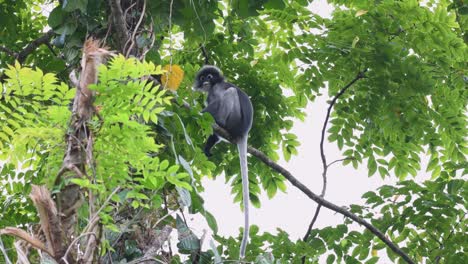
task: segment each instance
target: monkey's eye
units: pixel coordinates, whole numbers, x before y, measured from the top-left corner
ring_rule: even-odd
[[[200,81],[204,81],[205,77],[203,76],[201,76],[200,79]]]
[[[210,74],[208,74],[207,77],[208,80],[210,80],[214,77]]]

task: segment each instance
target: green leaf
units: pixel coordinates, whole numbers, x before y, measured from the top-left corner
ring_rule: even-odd
[[[48,20],[48,24],[51,28],[55,28],[62,24],[64,20],[65,16],[62,10],[62,7],[61,9],[59,5],[58,7],[54,8],[49,15]]]
[[[277,187],[275,183],[274,182],[270,183],[270,184],[267,189],[267,195],[269,199],[270,197],[270,199],[275,196],[275,195],[277,191]]]
[[[377,164],[374,158],[372,157],[368,159],[368,175],[370,176],[374,175],[377,170]]]
[[[192,141],[190,137],[187,133],[185,126],[182,120],[178,114],[174,115],[177,117],[182,127],[185,139],[188,145],[189,145],[193,147],[193,145]]]
[[[167,173],[169,174],[173,174],[178,171],[179,167],[179,165],[172,165],[172,166],[168,168]],[[162,167],[162,164],[161,165]]]
[[[179,195],[180,200],[183,206],[188,207],[190,207],[192,202],[191,199],[190,193],[187,189],[181,188],[177,186],[176,185],[176,189]]]
[[[67,12],[71,12],[78,9],[83,13],[86,13],[86,8],[88,4],[88,0],[64,0],[62,6],[63,10]]]
[[[61,34],[65,36],[66,35],[71,35],[76,32],[77,27],[77,23],[73,22],[67,22],[67,23],[63,25],[54,31],[57,32],[55,33]]]
[[[204,215],[209,227],[211,228],[215,235],[216,234],[218,233],[218,227],[217,222],[215,218],[212,214],[207,211],[204,211]]]
[[[451,180],[447,185],[447,190],[449,194],[456,195],[460,189],[464,186],[466,182],[462,180]]]
[[[331,264],[335,263],[335,259],[336,259],[335,255],[331,254],[327,256],[326,262],[327,264]]]
[[[150,111],[146,110],[144,112],[143,110],[143,115],[142,115],[145,122],[148,123],[149,121],[150,115]]]
[[[169,165],[169,161],[168,160],[164,160],[160,163],[159,168],[161,170],[165,170],[167,169]]]
[[[192,169],[189,163],[180,155],[178,155],[178,159],[183,168],[185,169],[192,179],[193,179],[194,176],[193,173]]]
[[[268,0],[264,5],[265,8],[270,9],[282,9],[286,6],[285,5],[283,1],[284,0]]]
[[[374,264],[378,262],[379,258],[380,257],[374,256],[376,257],[373,257],[366,261],[365,264]]]
[[[287,189],[287,187],[285,183],[283,182],[285,181],[280,180],[276,180],[275,183],[278,188],[283,192],[285,193]]]
[[[182,252],[184,252],[188,253],[198,251],[200,248],[200,241],[187,226],[179,215],[177,215],[176,222],[176,227],[177,227],[179,243],[178,242],[177,246]]]
[[[80,186],[84,188],[89,187],[91,183],[90,182],[88,179],[84,179],[74,178],[69,181]]]

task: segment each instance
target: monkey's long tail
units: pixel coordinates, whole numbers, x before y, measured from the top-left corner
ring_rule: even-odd
[[[245,136],[237,143],[239,153],[240,165],[242,181],[243,200],[244,214],[244,229],[243,236],[240,248],[240,259],[244,259],[247,245],[248,241],[249,231],[249,180],[248,175],[247,152],[247,136]]]

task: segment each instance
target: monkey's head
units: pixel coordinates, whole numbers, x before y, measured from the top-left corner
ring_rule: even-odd
[[[211,87],[220,82],[224,82],[224,77],[221,72],[220,69],[215,66],[209,65],[204,65],[199,71],[196,76],[195,82],[193,88],[200,91],[207,92]]]

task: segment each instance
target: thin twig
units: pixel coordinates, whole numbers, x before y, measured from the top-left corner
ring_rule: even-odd
[[[134,223],[138,218],[139,214],[143,211],[142,210],[141,208],[134,216],[134,218],[133,216],[124,227],[124,228],[121,229],[119,235],[114,241],[112,244],[112,248],[114,248],[117,244],[120,239],[127,231],[130,225]]]
[[[96,198],[96,197],[92,190],[88,190],[88,194],[89,200],[88,204],[89,210],[89,215],[93,215],[93,212],[95,216],[94,218],[96,219],[94,223],[88,223],[90,227],[89,228],[89,232],[96,234],[93,236],[89,236],[84,244],[86,245],[85,249],[85,253],[83,255],[79,260],[85,263],[88,263],[92,261],[94,251],[97,245],[96,245],[98,233],[97,227],[98,227],[97,223],[99,222],[96,220],[100,218],[97,217],[98,213],[97,211],[95,214]],[[95,180],[96,176],[94,174],[92,180]],[[113,195],[111,194],[110,198]]]
[[[140,56],[140,60],[144,60],[146,55],[154,46],[155,41],[154,26],[154,21],[152,16],[150,16],[151,20],[149,31],[151,38],[150,36],[151,42],[151,44],[146,47],[145,47]]]
[[[347,90],[350,87],[356,82],[364,77],[364,73],[368,70],[366,70],[359,72],[354,79],[350,82],[337,93],[333,98],[328,107],[326,116],[322,127],[320,145],[320,151],[323,169],[322,174],[322,178],[323,182],[322,189],[320,196],[323,198],[325,196],[327,184],[327,174],[329,166],[327,164],[325,152],[324,148],[324,144],[328,122],[331,114],[332,109],[339,97],[341,97]],[[318,217],[322,205],[318,203],[316,210],[312,219],[309,225],[306,233],[302,241],[307,241],[310,235],[312,229]],[[302,263],[305,263],[305,257],[302,258]]]
[[[329,168],[336,163],[348,160],[353,160],[356,158],[352,157],[346,157],[348,158],[339,159],[335,160],[327,165],[328,169]]]
[[[106,45],[107,43],[107,39],[109,35],[112,28],[112,18],[113,17],[109,16],[108,21],[108,28],[104,37],[102,40],[103,45]]]
[[[95,233],[93,232],[85,232],[87,233],[83,233],[76,238],[71,242],[64,255],[61,259],[66,263],[68,263],[67,261],[67,257],[72,248],[76,242],[83,237],[87,236],[92,235],[97,239],[97,237]]]
[[[137,4],[137,2],[133,2],[135,3],[132,3],[129,7],[125,9],[123,16],[125,18],[126,18],[129,11],[131,9]]]
[[[172,40],[172,22],[173,4],[173,0],[171,0],[170,4],[169,17],[169,33],[168,31],[169,39],[169,57],[170,55],[169,71],[165,74],[171,74],[172,72],[173,57],[172,50]],[[169,82],[165,82],[164,87],[165,89]]]
[[[204,64],[207,65],[209,64],[209,57],[206,51],[206,49],[204,45],[202,44],[200,44],[200,48],[202,52],[202,54],[204,58]]]
[[[159,219],[158,220],[153,226],[152,229],[153,227],[153,229],[157,227],[157,225],[163,221],[165,219],[173,214],[177,212],[178,211],[173,211],[169,213],[168,213]]]
[[[129,26],[127,23],[127,15],[128,11],[134,7],[137,3],[138,2],[133,2],[135,3],[132,3],[129,7],[125,9],[123,16],[125,20],[125,23],[126,27],[130,27]],[[124,46],[123,47],[122,52],[123,54],[127,53],[125,51],[127,47],[127,46],[130,42],[132,39],[133,38],[128,38],[126,41]],[[133,17],[132,18],[133,20]]]
[[[27,256],[29,253],[29,248],[27,248],[27,245],[22,246],[23,241],[19,240],[16,240],[13,244],[17,254],[17,258],[16,263],[19,264],[30,264],[30,262]],[[26,251],[28,252],[25,252]]]
[[[161,219],[159,219],[154,226],[156,227],[164,218],[169,215],[169,211],[167,199],[168,193],[167,195],[166,189],[163,188],[164,203],[166,212],[166,216]],[[170,240],[168,241],[169,245],[169,253],[172,259],[173,254],[171,245]],[[177,211],[172,211],[175,212]]]
[[[9,258],[5,249],[3,242],[1,238],[1,235],[0,237],[0,250],[3,254],[5,259],[6,264],[12,264],[11,260]]]
[[[192,5],[193,9],[198,21],[201,28],[202,28],[203,34],[203,44],[202,44],[203,46],[205,42],[206,43],[207,38],[206,34],[207,36],[205,29],[201,20],[197,11],[195,4],[193,0],[190,0],[190,4]]]
[[[128,57],[129,56],[131,51],[133,48],[134,44],[136,40],[135,39],[136,34],[142,22],[144,15],[145,17],[146,7],[146,0],[144,0],[143,3],[143,5],[141,13],[139,20],[136,25],[134,29],[133,33],[131,37],[131,43],[126,53],[126,57]]]
[[[105,208],[114,194],[118,191],[120,190],[120,186],[117,186],[114,190],[108,197],[102,205],[94,215],[84,230],[85,233],[89,232],[89,231],[96,223],[99,217],[99,213]]]
[[[152,245],[149,249],[147,249],[144,255],[140,258],[132,261],[127,264],[132,264],[144,262],[150,260],[154,260],[160,263],[166,263],[162,261],[155,258],[159,249],[165,241],[167,241],[172,231],[172,227],[167,225],[163,227],[163,228],[159,234],[155,239]]]

